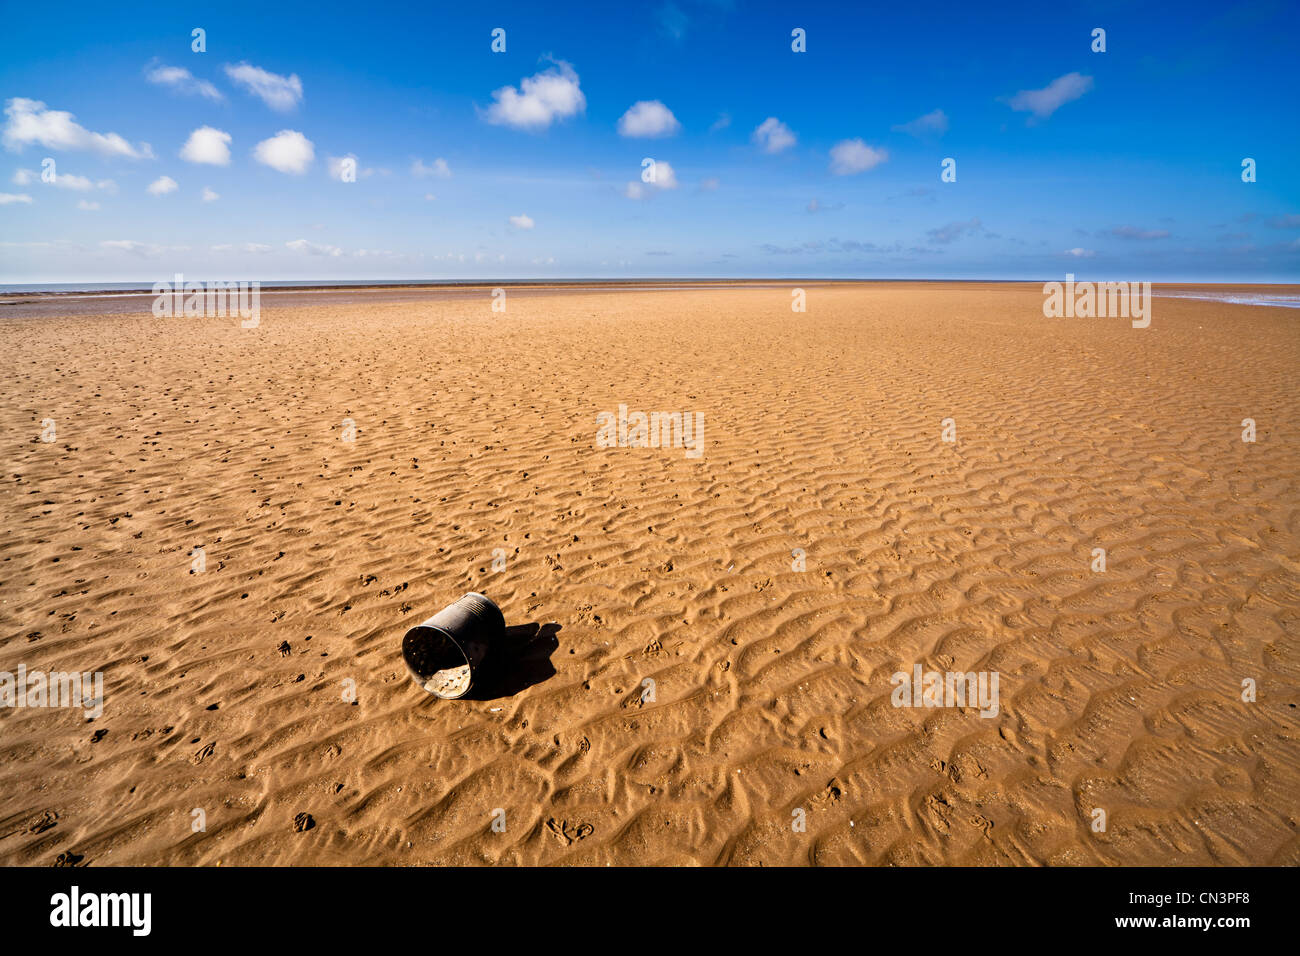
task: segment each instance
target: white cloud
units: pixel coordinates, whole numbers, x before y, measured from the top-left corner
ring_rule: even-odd
[[[655,179],[650,185],[662,190],[679,188],[674,168],[667,161],[659,160],[655,166]]]
[[[830,169],[834,175],[847,175],[856,174],[873,168],[888,160],[888,152],[883,149],[876,149],[867,145],[861,138],[838,142],[830,151],[831,159]]]
[[[427,201],[435,201],[437,197],[431,193],[426,193],[423,198]]]
[[[769,117],[753,131],[751,138],[753,142],[761,147],[763,151],[770,154],[777,153],[796,144],[796,135],[783,123],[774,117]]]
[[[230,133],[205,125],[193,131],[180,151],[180,158],[192,163],[225,166],[230,164],[230,152],[229,145],[233,139]]]
[[[338,181],[342,182],[346,162],[351,161],[354,176],[358,179],[370,178],[376,171],[371,168],[360,168],[358,157],[353,152],[341,157],[327,157],[328,175]]]
[[[130,253],[144,257],[157,256],[166,250],[162,246],[131,240],[109,240],[98,243],[102,248]]]
[[[60,188],[64,188],[79,191],[87,191],[93,188],[92,182],[86,177],[74,174],[66,173],[60,173],[56,175],[52,184]]]
[[[623,195],[630,199],[639,200],[652,195],[655,190],[677,189],[679,185],[674,168],[666,161],[657,160],[654,166],[654,180],[650,182],[638,181],[627,182]]]
[[[17,203],[24,203],[29,204],[33,202],[31,196],[26,194],[0,193],[0,205],[5,205]]]
[[[219,194],[214,191],[209,187],[206,186],[202,189],[201,196],[203,202],[212,202],[217,200],[220,198]]]
[[[618,121],[617,129],[621,136],[633,138],[655,138],[671,136],[680,131],[681,125],[672,112],[661,101],[639,101],[629,108]]]
[[[1008,104],[1014,111],[1031,112],[1035,119],[1046,119],[1065,103],[1078,99],[1093,88],[1093,77],[1071,72],[1055,79],[1045,88],[1038,90],[1022,90],[1008,100]]]
[[[296,74],[285,76],[273,73],[245,62],[235,65],[227,64],[224,69],[230,79],[251,94],[257,96],[270,108],[279,111],[289,111],[298,105],[303,97],[302,83]]]
[[[147,187],[147,191],[152,195],[159,196],[173,192],[178,189],[178,185],[176,181],[170,177],[164,175],[157,179]]]
[[[27,145],[37,144],[56,150],[88,150],[107,156],[122,156],[130,158],[151,158],[153,154],[147,143],[134,146],[117,133],[94,133],[76,123],[73,114],[65,111],[48,110],[43,102],[18,97],[7,100],[5,113],[8,118],[3,134],[3,141],[7,149],[16,151]]]
[[[47,185],[53,185],[59,188],[69,189],[77,191],[88,191],[94,188],[106,190],[115,190],[116,184],[113,180],[107,179],[93,182],[87,177],[70,173],[57,173],[52,181],[46,183],[41,179],[40,174],[28,169],[17,169],[12,178],[13,184],[25,186],[40,181]]]
[[[714,122],[709,128],[709,132],[717,132],[730,126],[732,121],[730,114],[724,112],[719,114],[718,118]]]
[[[411,166],[411,175],[418,177],[450,178],[452,173],[445,159],[439,157],[434,160],[432,164],[425,164],[422,160],[417,158]]]
[[[98,210],[102,207],[99,202],[95,201],[80,200],[77,205],[79,209],[86,211],[93,211]]]
[[[942,109],[936,109],[907,123],[893,126],[892,130],[920,138],[931,135],[941,136],[949,129],[949,121]]]
[[[210,246],[210,250],[215,253],[226,253],[236,251],[253,254],[264,254],[272,251],[272,246],[264,244],[254,243],[244,243],[238,246],[228,243]]]
[[[1077,258],[1091,258],[1096,256],[1096,251],[1078,247],[1076,247],[1065,251],[1065,255]]]
[[[285,242],[286,247],[294,251],[315,255],[338,257],[343,255],[343,250],[337,246],[317,244],[304,239]]]
[[[718,189],[720,185],[720,179],[717,177],[708,177],[700,181],[699,188],[703,191],[713,191]]]
[[[486,118],[489,123],[531,131],[546,129],[554,121],[575,115],[585,109],[586,101],[579,84],[579,78],[570,64],[557,60],[554,66],[522,80],[519,89],[507,85],[493,92],[494,103],[486,110]]]
[[[258,143],[254,149],[254,156],[257,161],[285,173],[302,174],[314,160],[314,146],[301,132],[290,130],[282,130],[273,137]]]
[[[535,223],[533,219],[524,214],[516,216],[510,216],[509,219],[510,224],[517,229],[526,230],[534,228]]]
[[[161,65],[150,70],[146,75],[149,82],[168,87],[178,92],[188,94],[196,94],[215,101],[222,101],[225,97],[210,81],[196,79],[186,68]]]

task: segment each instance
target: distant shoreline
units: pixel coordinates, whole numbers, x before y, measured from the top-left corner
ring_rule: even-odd
[[[1004,279],[944,279],[898,278],[871,279],[790,277],[762,278],[683,278],[607,279],[581,278],[549,279],[358,280],[354,281],[284,280],[257,280],[263,292],[312,292],[422,289],[533,288],[562,289],[651,289],[681,287],[692,289],[779,286],[798,284],[813,286],[840,285],[1002,285],[1035,284],[1060,280],[1058,275],[1042,278]],[[0,302],[11,296],[34,296],[42,298],[153,295],[154,282],[124,283],[0,283]],[[1248,289],[1257,293],[1271,289],[1300,292],[1300,283],[1248,282],[1175,282],[1152,282],[1153,288],[1212,290]],[[205,278],[192,280],[198,282],[216,281]]]

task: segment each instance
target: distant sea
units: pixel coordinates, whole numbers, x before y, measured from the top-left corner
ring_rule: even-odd
[[[285,288],[324,288],[357,287],[493,285],[530,284],[565,284],[585,282],[617,282],[626,280],[579,279],[549,280],[476,280],[454,279],[433,280],[411,279],[386,280],[380,279],[352,280],[321,279],[317,280],[261,280],[262,289]],[[0,283],[0,294],[48,293],[131,292],[151,292],[157,281],[174,281],[171,275],[164,279],[129,282],[44,283],[18,284]],[[198,278],[187,276],[187,281],[200,282],[215,281],[215,277]],[[643,282],[652,280],[635,280]]]
[[[580,284],[622,287],[631,291],[643,289],[702,288],[739,283],[750,285],[805,283],[809,284],[918,282],[1035,283],[1042,280],[1030,279],[1019,280],[999,279],[988,280],[846,279],[803,277],[741,278],[693,278],[624,278],[514,279],[510,280],[474,279],[260,280],[263,292],[278,290],[336,290],[378,288],[441,288],[503,286],[570,286]],[[0,283],[0,295],[50,294],[75,298],[112,298],[134,294],[152,294],[154,281],[130,282],[36,283]],[[1231,291],[1153,292],[1156,297],[1194,299],[1243,305],[1300,308],[1300,294],[1251,291],[1248,285],[1231,284]],[[188,281],[206,282],[211,280],[188,277]]]

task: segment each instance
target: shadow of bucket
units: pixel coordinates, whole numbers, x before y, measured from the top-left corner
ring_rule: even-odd
[[[402,652],[409,674],[424,690],[442,699],[455,699],[465,696],[473,685],[474,675],[494,644],[500,646],[505,636],[504,616],[496,604],[483,594],[470,592],[429,619],[407,631],[402,641]]]

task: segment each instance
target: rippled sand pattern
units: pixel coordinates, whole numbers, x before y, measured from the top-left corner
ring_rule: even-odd
[[[267,308],[256,331],[226,319],[155,320],[149,314],[0,320],[4,339],[0,669],[104,671],[104,716],[65,709],[0,709],[0,863],[118,864],[1298,864],[1300,800],[1300,453],[1300,324],[1294,311],[1158,298],[1149,330],[1120,319],[1044,319],[1040,286],[808,286],[808,313],[792,314],[788,288],[515,295],[501,315],[481,299]],[[437,701],[408,678],[399,652],[403,633],[471,589],[490,595],[512,625],[513,664],[474,699]],[[631,410],[703,412],[705,450],[595,448],[598,412]],[[1000,709],[893,707],[891,674],[923,670],[998,672]],[[57,441],[39,441],[44,418],[56,420]],[[1258,441],[1241,441],[1243,418],[1256,420]],[[204,548],[206,571],[190,574],[193,548]],[[1107,571],[1093,572],[1093,548],[1106,549]],[[956,443],[940,440],[944,418],[954,419]]]

